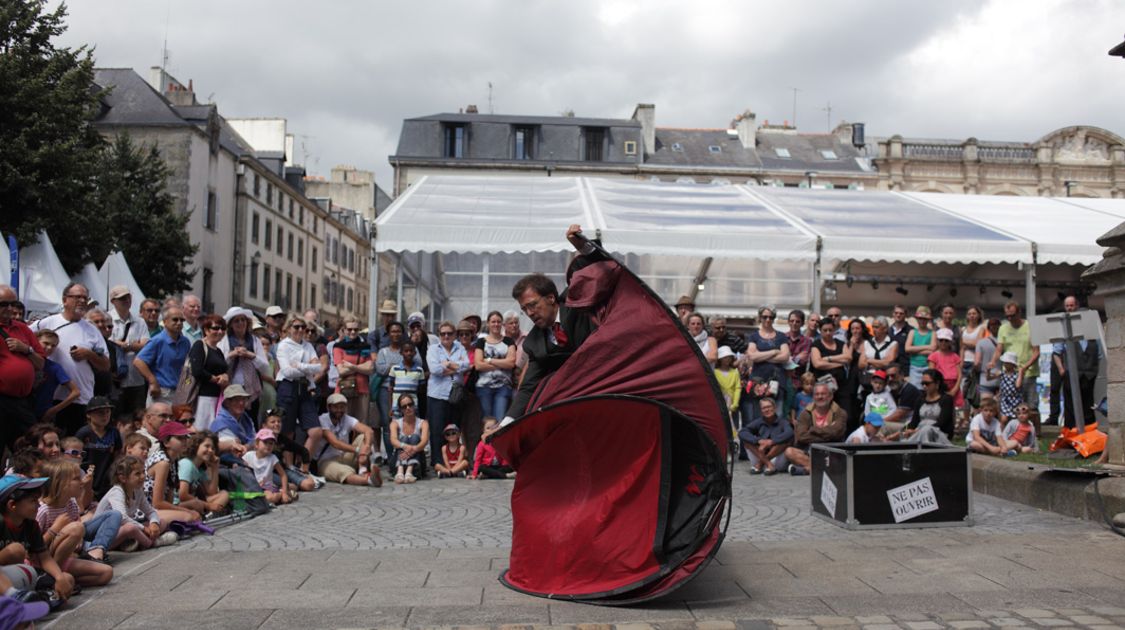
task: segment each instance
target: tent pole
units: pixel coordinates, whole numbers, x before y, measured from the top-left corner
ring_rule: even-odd
[[[1025,266],[1026,282],[1026,317],[1030,318],[1036,316],[1036,293],[1035,264],[1029,264]]]
[[[401,310],[403,303],[403,291],[404,265],[401,260],[401,255],[396,258],[395,270],[396,274],[396,293],[395,304],[397,309]],[[402,316],[396,311],[396,319]]]
[[[817,238],[817,252],[816,259],[812,268],[812,287],[813,291],[812,300],[812,312],[820,314],[822,305],[821,300],[821,252],[822,244],[819,235]]]
[[[490,254],[483,254],[482,275],[482,305],[479,313],[485,313],[489,312],[490,280]]]
[[[370,265],[369,292],[368,300],[369,304],[368,309],[368,326],[369,330],[374,330],[377,325],[376,318],[379,304],[378,302],[379,298],[378,285],[380,255],[375,251],[374,236],[372,239],[372,256]]]

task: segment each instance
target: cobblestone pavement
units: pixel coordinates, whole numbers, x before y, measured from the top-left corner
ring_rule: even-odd
[[[854,627],[916,630],[1006,627],[1125,627],[1125,562],[1125,541],[1100,526],[978,494],[974,495],[975,527],[850,532],[810,515],[807,477],[750,477],[741,463],[735,475],[735,501],[727,541],[713,563],[697,579],[664,600],[638,608],[605,608],[533,598],[506,590],[495,578],[506,567],[511,525],[508,498],[513,482],[449,480],[373,489],[330,486],[269,514],[166,549],[114,556],[116,580],[104,589],[90,589],[46,626],[58,628],[299,628],[618,624],[621,628]]]

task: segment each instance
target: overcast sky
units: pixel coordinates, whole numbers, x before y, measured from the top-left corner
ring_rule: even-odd
[[[1111,0],[1017,0],[900,2],[896,0],[748,1],[489,0],[436,2],[255,0],[172,2],[168,0],[73,1],[63,45],[92,44],[100,67],[132,67],[146,77],[148,67],[159,64],[166,37],[170,72],[185,83],[191,78],[200,101],[212,100],[227,117],[285,117],[297,138],[296,157],[313,174],[327,175],[333,164],[349,164],[376,171],[379,184],[391,190],[390,164],[403,118],[456,111],[471,103],[487,113],[491,81],[493,113],[554,115],[571,108],[578,116],[628,118],[637,102],[655,103],[657,126],[722,128],[747,107],[771,123],[793,118],[793,88],[797,88],[796,123],[802,131],[821,132],[828,128],[827,104],[831,102],[831,121],[866,121],[869,135],[1034,141],[1054,129],[1075,124],[1097,125],[1125,135],[1125,60],[1105,55],[1125,34],[1125,3]]]

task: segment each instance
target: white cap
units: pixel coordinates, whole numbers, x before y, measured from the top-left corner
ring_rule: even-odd
[[[268,317],[270,317],[283,314],[284,313],[283,309],[279,306],[275,305],[271,305],[266,309],[265,314]]]
[[[728,346],[721,346],[718,348],[717,359],[722,359],[728,357],[734,357],[735,355],[731,348]]]
[[[1008,363],[1018,365],[1018,355],[1014,352],[1009,351],[1002,354],[1000,359],[1001,363]]]

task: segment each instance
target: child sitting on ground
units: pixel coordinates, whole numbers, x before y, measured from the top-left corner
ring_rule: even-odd
[[[864,408],[865,418],[868,414],[876,413],[882,418],[895,411],[897,407],[892,394],[886,387],[887,375],[884,370],[875,370],[870,377],[871,392],[866,397]]]
[[[1013,456],[1017,454],[1017,445],[1013,442],[1010,446],[1006,439],[1001,433],[1000,423],[997,417],[999,413],[998,405],[994,399],[983,399],[978,414],[971,419],[967,437],[969,450],[978,453],[999,456]]]
[[[84,465],[93,471],[93,486],[94,496],[99,499],[112,486],[111,467],[122,447],[122,439],[116,428],[110,424],[112,405],[105,397],[98,396],[91,399],[87,405],[86,418],[86,425],[78,430],[75,436],[84,442]]]
[[[219,514],[224,511],[229,502],[228,492],[219,489],[219,463],[217,439],[214,433],[207,431],[200,431],[189,438],[185,455],[177,464],[179,507],[183,509],[189,509],[205,515],[209,513]]]
[[[810,372],[806,372],[800,376],[800,388],[794,396],[794,407],[790,410],[789,419],[791,425],[795,426],[797,417],[803,410],[813,403],[813,391],[815,384],[815,376]]]
[[[161,521],[157,511],[148,500],[144,492],[145,471],[143,461],[131,455],[125,455],[114,464],[112,474],[115,484],[100,501],[95,512],[95,518],[110,512],[120,513],[122,524],[115,542],[110,546],[114,549],[134,550],[175,543],[179,539],[175,533],[165,531],[168,523]]]
[[[94,498],[93,485],[94,477],[93,473],[95,468],[91,463],[85,470],[80,470],[83,490],[78,500],[79,505],[85,511],[96,505]],[[81,467],[85,454],[83,441],[74,436],[61,439],[62,458],[73,462]]]
[[[851,433],[845,440],[847,444],[865,444],[873,442],[881,442],[885,439],[880,435],[880,431],[884,424],[884,420],[882,415],[876,412],[870,412],[865,415],[864,424]]]
[[[133,456],[140,460],[142,463],[148,458],[151,447],[151,442],[147,437],[139,433],[135,433],[124,439],[124,454]]]
[[[469,465],[465,453],[465,449],[461,442],[461,433],[459,427],[451,424],[446,427],[443,434],[445,442],[441,450],[441,461],[435,464],[438,479],[466,475]]]
[[[283,410],[277,409],[269,409],[262,427],[271,430],[278,440],[274,452],[278,455],[289,482],[290,487],[295,487],[301,491],[310,491],[318,489],[324,485],[324,479],[316,477],[309,472],[310,459],[308,450],[296,441],[284,435],[281,430]],[[274,485],[280,487],[282,482],[279,477],[274,479]]]
[[[472,473],[468,478],[473,479],[478,479],[482,477],[493,479],[515,478],[516,474],[510,464],[502,458],[491,444],[482,440],[477,446]],[[497,430],[498,422],[495,417],[485,417],[483,423],[483,431],[486,436]]]
[[[1015,417],[1015,409],[1023,402],[1022,395],[1024,372],[1018,368],[1018,356],[1013,352],[1004,352],[1001,357],[1002,372],[1000,376],[1000,381],[998,394],[999,402],[999,418],[1005,422]]]
[[[0,511],[6,523],[0,529],[0,566],[29,564],[37,569],[36,591],[46,581],[53,581],[53,596],[64,602],[74,593],[76,583],[74,576],[63,571],[50,553],[41,531],[35,519],[41,494],[41,488],[48,480],[42,477],[30,479],[14,475],[0,477]],[[43,574],[50,576],[50,580],[42,579]]]
[[[117,536],[122,518],[116,514],[108,514],[93,518],[83,524],[77,498],[82,491],[79,465],[61,457],[43,465],[49,481],[38,508],[36,519],[52,556],[62,569],[73,575],[80,585],[105,585],[113,578],[113,570],[104,563],[107,550]]]
[[[259,484],[263,489],[266,500],[275,505],[279,504],[286,504],[296,499],[296,491],[291,494],[287,478],[278,458],[273,452],[277,441],[274,432],[267,428],[257,431],[254,443],[254,450],[244,454],[242,459],[251,467]],[[274,476],[281,480],[280,486],[274,484]]]
[[[1039,452],[1039,446],[1034,425],[1031,420],[1032,410],[1027,404],[1019,404],[1016,409],[1016,418],[1008,422],[1004,427],[1003,436],[1013,448],[1018,448],[1019,453]]]
[[[32,446],[28,446],[17,450],[10,460],[10,467],[6,474],[9,475],[21,476],[27,478],[37,478],[42,477],[42,464],[46,461],[46,457],[39,449]]]
[[[716,367],[714,368],[715,376],[732,417],[736,414],[739,408],[741,389],[740,373],[734,367],[736,356],[729,346],[721,346],[718,350]]]
[[[36,417],[42,422],[52,423],[59,412],[77,400],[81,393],[76,383],[71,380],[61,365],[48,358],[46,358],[42,369],[43,379],[35,389],[34,396]],[[52,330],[44,329],[37,332],[37,337],[44,350],[44,356],[49,358],[59,343],[58,335]],[[58,386],[66,386],[68,390],[66,396],[56,403],[55,394]]]

